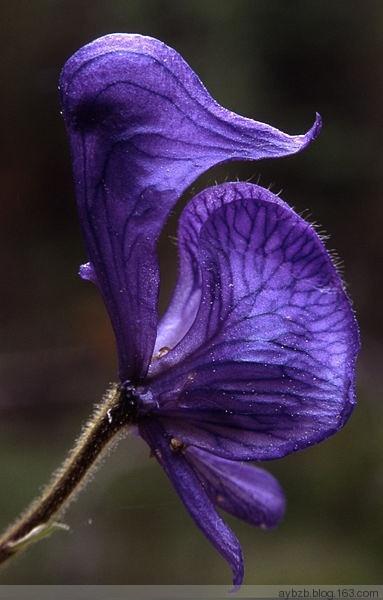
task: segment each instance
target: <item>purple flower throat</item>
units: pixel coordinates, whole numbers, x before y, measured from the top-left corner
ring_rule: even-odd
[[[242,551],[237,538],[218,513],[217,508],[265,529],[276,526],[284,515],[284,494],[274,476],[248,462],[275,459],[323,440],[343,427],[354,406],[355,361],[359,346],[357,323],[339,275],[315,230],[278,197],[262,187],[247,183],[227,183],[205,189],[191,200],[181,214],[178,229],[179,274],[166,314],[158,318],[159,270],[156,244],[169,214],[186,188],[212,166],[232,160],[254,160],[287,156],[303,150],[318,135],[321,124],[319,115],[307,134],[290,136],[268,125],[245,118],[221,107],[209,94],[193,71],[175,51],[155,39],[138,35],[116,34],[103,37],[78,50],[65,64],[60,83],[63,110],[70,141],[79,214],[89,262],[81,267],[80,276],[95,283],[103,298],[116,336],[120,377],[127,413],[170,479],[193,520],[230,564],[236,586],[243,581]]]

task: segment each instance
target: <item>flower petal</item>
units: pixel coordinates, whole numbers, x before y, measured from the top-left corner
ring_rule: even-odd
[[[208,189],[197,196],[185,209],[180,226],[182,269],[194,273],[193,294],[199,298],[198,312],[189,330],[180,342],[161,359],[153,363],[151,388],[159,403],[165,426],[177,437],[227,458],[246,459],[272,459],[320,441],[343,426],[355,404],[354,391],[355,360],[359,347],[358,330],[353,312],[339,276],[315,230],[281,200],[270,192],[252,184],[232,183]]]
[[[267,125],[241,117],[219,106],[210,96],[192,70],[175,51],[155,39],[138,35],[112,34],[99,39],[83,47],[70,58],[63,69],[60,85],[63,111],[70,138],[78,206],[89,259],[93,265],[116,335],[119,354],[121,379],[145,376],[156,338],[159,276],[155,249],[158,236],[171,209],[183,191],[202,173],[215,164],[232,159],[248,160],[289,155],[299,151],[315,138],[321,128],[319,115],[312,128],[305,135],[289,136]]]
[[[153,453],[165,471],[194,521],[223,557],[227,560],[233,571],[233,582],[236,587],[242,583],[243,575],[243,560],[241,548],[237,538],[217,513],[213,504],[194,471],[181,452],[174,452],[171,448],[170,442],[171,438],[154,419],[143,419],[139,426],[140,433],[150,447]]]
[[[88,263],[81,264],[79,270],[79,274],[82,279],[86,281],[89,281],[97,285],[97,277],[93,266],[91,263],[87,262]]]
[[[194,467],[211,499],[220,507],[237,517],[246,521],[251,524],[265,528],[275,527],[283,517],[285,510],[285,498],[282,490],[276,479],[266,471],[251,465],[222,458],[190,445],[185,451],[185,455],[190,464]]]

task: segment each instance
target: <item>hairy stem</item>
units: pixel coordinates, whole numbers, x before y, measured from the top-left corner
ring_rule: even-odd
[[[134,402],[126,393],[124,389],[117,385],[113,385],[84,428],[78,440],[61,467],[53,476],[50,482],[45,488],[42,493],[20,517],[15,523],[8,528],[0,538],[0,565],[38,539],[47,535],[56,528],[65,528],[65,526],[55,521],[57,517],[62,515],[70,502],[81,489],[107,447],[116,437],[118,433],[128,426],[134,416]]]

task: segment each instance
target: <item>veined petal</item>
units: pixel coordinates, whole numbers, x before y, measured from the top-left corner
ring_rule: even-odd
[[[99,39],[83,47],[70,58],[63,69],[60,85],[63,111],[70,138],[78,206],[89,259],[92,264],[112,322],[118,345],[121,379],[145,376],[156,338],[159,276],[155,248],[160,231],[171,209],[184,190],[202,173],[215,164],[232,159],[254,159],[279,157],[298,152],[316,137],[320,128],[320,116],[306,135],[290,136],[270,126],[241,117],[221,107],[212,99],[195,74],[176,52],[157,40],[139,35],[113,34]]]
[[[164,425],[175,437],[228,458],[245,459],[273,459],[319,441],[343,426],[355,404],[354,391],[355,360],[359,347],[358,330],[353,312],[337,271],[314,229],[281,200],[270,192],[252,184],[232,183],[205,190],[188,204],[181,219],[180,234],[182,269],[193,272],[193,295],[199,298],[196,315],[186,335],[161,359],[153,363],[151,388],[158,400]],[[175,296],[183,294],[178,285]],[[186,296],[179,305],[188,305]]]
[[[265,528],[275,527],[283,517],[285,509],[285,498],[282,490],[276,479],[267,471],[245,463],[228,460],[217,456],[195,447],[189,445],[184,452],[186,459],[194,467],[211,499],[216,505],[235,516],[251,524]]]
[[[228,526],[224,522],[218,514],[211,500],[202,485],[200,480],[181,452],[176,452],[171,449],[171,436],[153,419],[147,419],[140,422],[139,429],[141,435],[151,448],[152,452],[166,472],[189,513],[197,525],[211,542],[222,556],[227,560],[233,571],[233,582],[236,587],[242,583],[243,575],[243,559],[240,545],[236,537]]]

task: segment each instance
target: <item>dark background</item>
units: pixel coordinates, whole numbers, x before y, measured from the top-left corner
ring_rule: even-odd
[[[109,32],[138,32],[160,38],[181,52],[220,103],[238,113],[270,123],[290,133],[304,133],[312,123],[315,109],[323,115],[324,128],[319,140],[302,154],[287,159],[216,168],[196,183],[196,189],[226,178],[252,178],[277,191],[300,212],[304,210],[331,236],[327,246],[344,260],[343,271],[360,321],[363,349],[359,363],[359,405],[346,428],[328,442],[267,465],[283,484],[288,498],[287,516],[278,530],[266,533],[229,518],[244,545],[247,583],[342,584],[382,583],[383,561],[382,330],[382,117],[383,1],[284,0],[120,0],[100,1],[17,0],[1,3],[1,100],[2,131],[0,227],[1,256],[0,439],[0,526],[5,526],[32,498],[64,456],[95,401],[99,401],[108,382],[116,378],[116,358],[110,325],[95,287],[80,280],[75,273],[84,255],[75,208],[68,149],[58,103],[57,84],[62,63],[83,44]],[[144,443],[130,435],[107,460],[92,483],[65,517],[72,532],[58,534],[34,547],[0,573],[0,583],[83,584],[136,584],[229,583],[230,575],[227,566],[192,523],[158,465],[150,459]],[[165,303],[176,267],[175,249],[168,237],[176,225],[174,216],[161,241],[161,264],[165,273],[161,303]]]

